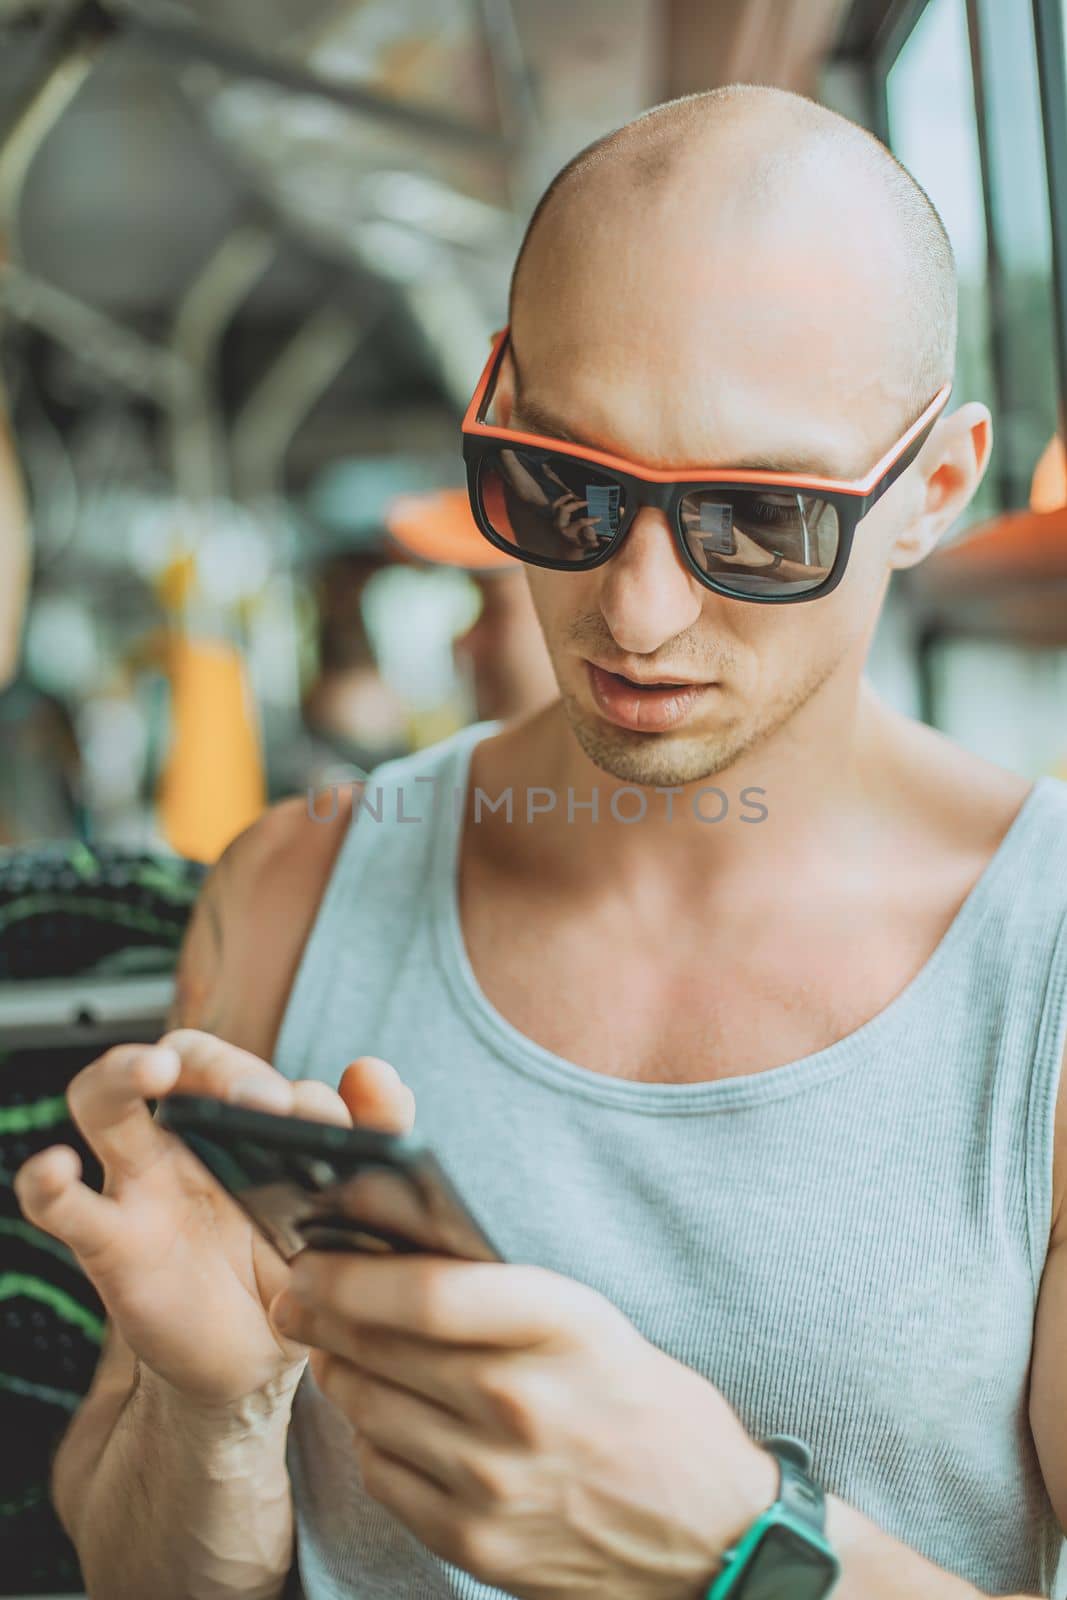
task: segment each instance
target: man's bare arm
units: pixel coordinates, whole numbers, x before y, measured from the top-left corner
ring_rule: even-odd
[[[135,1387],[137,1372],[137,1359],[116,1329],[109,1325],[90,1390],[81,1404],[62,1441],[63,1472],[61,1476],[53,1470],[53,1499],[59,1519],[70,1537],[77,1543],[76,1525],[84,1503],[82,1491],[91,1478],[104,1445]]]
[[[253,1396],[234,1411],[191,1408],[151,1372],[141,1368],[133,1352],[112,1325],[90,1389],[57,1450],[52,1473],[53,1503],[76,1548],[94,1600],[150,1592],[158,1600],[229,1596],[271,1600],[281,1592],[292,1558],[292,1505],[284,1457],[292,1388]],[[277,806],[231,846],[205,882],[183,941],[169,1027],[196,1027],[269,1059],[293,975],[348,820],[345,812],[334,825],[311,825],[302,801]]]
[[[270,1061],[296,970],[350,819],[354,792],[341,791],[335,815],[329,821],[311,820],[305,798],[280,802],[232,844],[208,876],[194,909],[179,958],[170,1026],[201,1028]]]
[[[859,1513],[835,1498],[828,1501],[827,1529],[829,1539],[842,1565],[842,1579],[834,1594],[834,1600],[991,1600],[986,1592],[934,1565],[916,1552],[880,1530]],[[1019,1593],[1006,1596],[1002,1600],[1038,1600],[1034,1595]]]
[[[193,908],[180,951],[175,973],[175,990],[167,1020],[167,1028],[191,1027],[223,1035],[225,992],[223,976],[224,937],[222,919],[223,880],[230,858],[225,855],[205,882]]]
[[[64,1439],[53,1487],[57,1510],[77,1550],[87,1591],[97,1600],[151,1593],[155,1600],[214,1600],[225,1594],[248,1600],[279,1600],[292,1561],[293,1525],[290,1487],[284,1457],[291,1402],[298,1377],[288,1378],[232,1407],[196,1409],[140,1364],[117,1332],[112,1329],[91,1390]]]

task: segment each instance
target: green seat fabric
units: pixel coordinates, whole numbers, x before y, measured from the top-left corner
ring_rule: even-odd
[[[71,1078],[106,1046],[7,1049],[0,1029],[0,1594],[48,1594],[82,1589],[76,1556],[52,1509],[48,1489],[51,1462],[60,1439],[88,1387],[99,1356],[106,1315],[97,1295],[68,1250],[23,1219],[11,1184],[18,1169],[35,1151],[60,1142],[80,1152],[86,1182],[99,1189],[102,1171],[70,1119],[65,1096]],[[150,852],[76,843],[0,851],[0,984],[25,988],[38,979],[163,974],[173,970],[182,935],[206,867]]]

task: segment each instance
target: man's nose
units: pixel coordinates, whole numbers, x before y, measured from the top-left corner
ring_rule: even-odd
[[[617,644],[624,652],[636,654],[650,653],[694,623],[700,615],[706,592],[683,562],[665,514],[653,508],[641,508],[619,550],[600,569],[600,609]]]

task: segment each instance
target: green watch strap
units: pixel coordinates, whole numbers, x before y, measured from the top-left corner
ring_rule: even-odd
[[[769,1592],[765,1586],[773,1573],[779,1585],[793,1563],[798,1595],[825,1600],[837,1582],[841,1570],[825,1536],[826,1506],[824,1493],[812,1475],[812,1454],[808,1447],[793,1436],[777,1435],[761,1441],[761,1447],[774,1456],[779,1466],[779,1491],[777,1499],[724,1555],[721,1570],[709,1589],[704,1600],[744,1600],[754,1584],[759,1595]]]
[[[798,1439],[785,1435],[771,1436],[762,1442],[762,1447],[774,1455],[778,1463],[780,1474],[778,1502],[786,1512],[821,1536],[825,1527],[825,1497],[821,1488],[812,1476],[812,1455],[810,1449]]]

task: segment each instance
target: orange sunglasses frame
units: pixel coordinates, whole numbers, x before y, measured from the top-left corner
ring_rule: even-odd
[[[797,594],[773,595],[745,595],[718,584],[697,566],[675,517],[675,535],[686,563],[706,586],[729,598],[751,603],[778,603],[803,601],[823,596],[841,582],[857,525],[881,496],[911,464],[948,401],[953,384],[945,383],[912,425],[861,480],[838,480],[809,475],[712,468],[702,472],[646,469],[619,456],[556,439],[489,424],[482,419],[489,394],[502,363],[511,330],[506,327],[493,336],[493,347],[461,425],[471,508],[480,531],[490,544],[521,560],[555,570],[587,571],[610,557],[619,547],[633,521],[632,515],[617,536],[590,560],[560,563],[520,550],[495,533],[484,511],[479,483],[481,462],[492,444],[507,445],[588,462],[623,478],[654,486],[668,485],[675,491],[678,505],[685,494],[709,484],[727,485],[740,491],[767,486],[788,490],[813,491],[835,503],[839,518],[839,547],[833,568],[820,586]],[[662,494],[646,502],[665,510]]]

